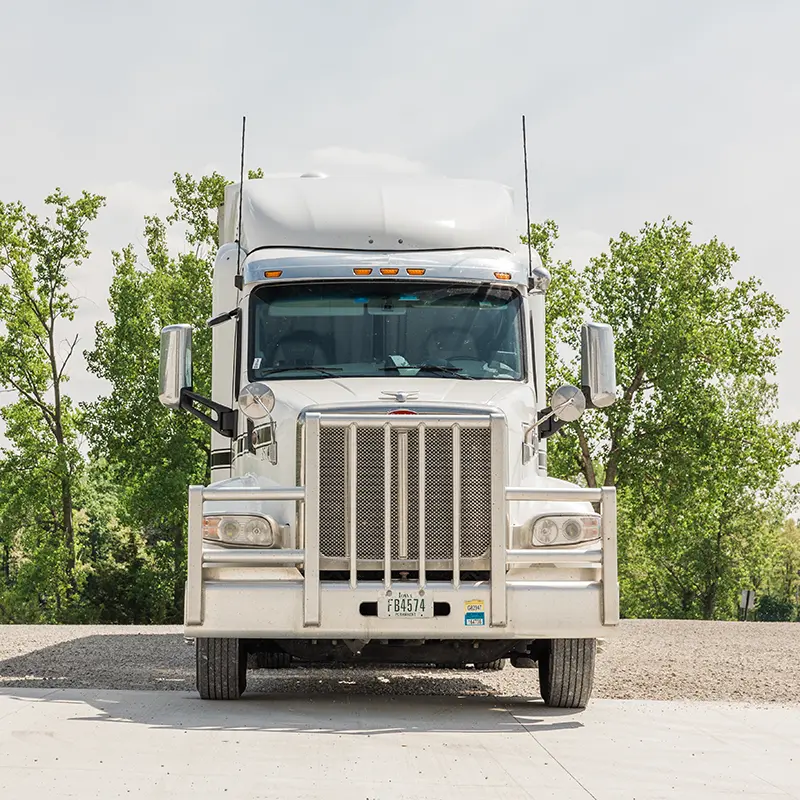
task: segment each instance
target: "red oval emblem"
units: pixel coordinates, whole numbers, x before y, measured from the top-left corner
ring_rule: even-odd
[[[412,410],[404,409],[399,409],[388,412],[391,415],[415,415],[418,413]]]

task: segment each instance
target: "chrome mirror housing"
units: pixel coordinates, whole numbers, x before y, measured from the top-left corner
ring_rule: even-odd
[[[159,400],[163,406],[173,409],[179,409],[181,404],[181,394],[184,389],[192,389],[192,326],[187,324],[177,324],[164,327],[161,332],[159,371]]]
[[[581,382],[583,391],[590,406],[596,408],[604,408],[613,405],[616,399],[616,378],[614,336],[611,326],[603,323],[590,322],[582,325],[581,368]]]

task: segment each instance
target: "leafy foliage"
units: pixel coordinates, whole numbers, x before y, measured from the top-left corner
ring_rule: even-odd
[[[69,271],[80,266],[89,255],[87,225],[96,218],[104,198],[84,192],[75,202],[58,189],[44,201],[53,211],[53,217],[38,218],[20,203],[0,203],[0,270],[6,282],[0,285],[0,321],[4,331],[0,338],[0,385],[16,394],[17,400],[1,410],[10,447],[2,453],[3,493],[0,503],[4,512],[0,527],[7,552],[22,549],[26,554],[15,579],[24,597],[36,596],[38,609],[47,617],[59,612],[78,590],[74,520],[74,495],[82,464],[77,445],[75,408],[64,391],[68,365],[78,341],[77,337],[65,342],[59,338],[63,323],[74,318],[76,302],[69,292]],[[5,566],[6,578],[10,581],[9,566]]]
[[[553,289],[563,275],[563,287],[548,298],[548,327],[567,348],[567,356],[548,342],[548,382],[578,382],[576,333],[567,334],[564,325],[576,330],[585,314],[612,325],[616,340],[618,401],[612,408],[591,412],[548,442],[550,473],[569,479],[582,478],[587,485],[617,485],[620,499],[620,555],[624,610],[630,615],[697,616],[708,618],[733,615],[737,590],[755,579],[764,559],[764,543],[789,508],[782,485],[783,470],[795,462],[796,426],[775,423],[776,389],[769,381],[780,348],[776,332],[786,313],[773,297],[760,289],[757,279],[733,281],[736,251],[715,239],[699,244],[692,242],[690,224],[667,219],[658,224],[646,224],[637,235],[623,233],[579,275],[569,263],[553,263],[550,255],[558,230],[552,222],[531,226],[531,241],[553,273]]]
[[[97,323],[95,349],[86,355],[90,370],[111,383],[111,394],[85,407],[87,429],[95,455],[104,457],[123,491],[123,521],[143,532],[143,541],[150,547],[163,548],[172,554],[172,617],[180,617],[185,553],[186,488],[189,484],[208,483],[209,429],[191,415],[172,413],[158,403],[158,358],[161,327],[180,322],[193,324],[194,381],[197,392],[210,395],[211,337],[205,322],[211,315],[211,276],[217,229],[209,213],[222,203],[226,180],[216,173],[196,181],[190,176],[175,175],[174,210],[165,221],[153,216],[145,218],[146,262],[140,265],[131,246],[113,254],[115,273],[108,302],[114,316],[113,324]],[[193,249],[173,257],[167,248],[167,224],[186,223],[185,240]]]
[[[795,611],[794,605],[791,601],[768,595],[762,595],[757,601],[756,616],[757,620],[762,621],[778,621],[787,622],[793,620]]]

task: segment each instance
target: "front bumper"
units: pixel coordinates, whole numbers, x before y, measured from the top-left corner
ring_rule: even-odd
[[[603,624],[603,590],[600,581],[510,581],[505,584],[507,623],[502,627],[490,625],[491,587],[487,584],[462,584],[457,590],[450,582],[428,583],[427,591],[437,604],[449,604],[450,614],[424,619],[395,618],[385,619],[360,614],[362,603],[375,603],[384,590],[382,583],[360,583],[355,590],[346,583],[321,583],[320,588],[320,625],[313,627],[304,626],[304,589],[302,580],[265,581],[236,581],[212,580],[204,584],[204,617],[200,624],[185,626],[187,637],[230,637],[286,639],[344,639],[367,640],[394,639],[467,639],[473,640],[559,638],[608,638],[616,626]],[[475,609],[476,602],[486,611],[484,624],[467,624],[465,608]],[[403,588],[417,588],[412,584],[404,584]]]

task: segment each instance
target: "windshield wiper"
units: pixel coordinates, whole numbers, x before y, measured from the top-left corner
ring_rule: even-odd
[[[315,371],[321,374],[335,377],[337,371],[341,372],[342,368],[338,367],[334,367],[310,365],[302,365],[290,366],[286,365],[257,370],[258,373],[262,376],[270,375],[282,372],[301,371]]]
[[[416,369],[420,372],[430,372],[436,374],[468,380],[475,380],[473,376],[464,373],[462,368],[444,365],[428,364],[404,364],[402,365],[389,365],[378,367],[384,371],[398,372],[402,369]]]

